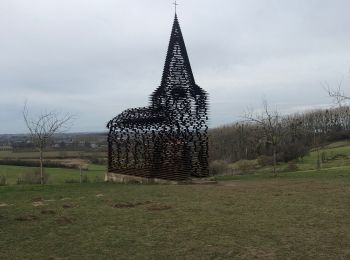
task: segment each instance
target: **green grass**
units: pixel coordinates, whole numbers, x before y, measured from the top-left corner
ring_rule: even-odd
[[[0,202],[9,205],[0,208],[0,259],[140,259],[197,259],[262,258],[293,258],[297,259],[318,258],[338,259],[350,257],[350,173],[335,178],[318,176],[305,178],[285,178],[279,177],[274,179],[234,181],[216,185],[186,185],[180,186],[146,185],[80,184],[45,186],[16,186],[0,187]],[[122,203],[142,204],[134,207],[116,208],[112,206]],[[44,205],[37,207],[33,206],[33,199],[40,197]],[[34,215],[36,220],[22,221],[15,219]],[[51,211],[53,215],[42,214],[42,210]]]
[[[289,172],[281,172],[277,174],[277,179],[295,179],[293,180],[302,179],[316,179],[320,180],[325,179],[341,179],[350,174],[350,166],[343,166],[339,167],[328,168],[319,170],[312,170]],[[264,168],[264,170],[260,170],[252,174],[236,175],[217,176],[213,178],[218,181],[237,180],[251,180],[255,181],[264,180],[272,180],[276,179],[272,171],[272,169],[268,168]]]
[[[122,185],[104,183],[66,184],[67,179],[79,179],[79,171],[68,169],[46,169],[51,181],[49,185],[14,185],[18,175],[33,168],[13,166],[0,166],[0,175],[6,176],[11,185],[0,187],[0,259],[230,259],[234,258],[245,259],[350,259],[350,168],[345,157],[327,162],[320,171],[315,170],[315,151],[297,163],[300,170],[295,172],[284,172],[286,164],[281,164],[278,176],[274,177],[270,167],[265,167],[252,174],[217,177],[219,184],[207,185]],[[324,148],[325,153],[350,154],[349,143],[344,142],[330,145]],[[88,177],[93,181],[95,177],[104,178],[105,166],[89,165]]]
[[[76,180],[76,181],[80,180],[80,171],[77,169],[48,168],[47,168],[44,168],[45,172],[49,175],[48,184],[63,184],[67,180]],[[5,176],[8,184],[11,185],[15,185],[19,177],[26,173],[30,172],[34,172],[38,168],[32,167],[12,166],[0,165],[0,176]],[[103,180],[104,176],[106,172],[106,167],[99,165],[88,165],[88,171],[83,171],[83,175],[86,175],[90,181],[95,181],[96,179]]]
[[[324,147],[319,148],[320,157],[322,157],[322,152],[328,160],[322,164],[322,168],[328,168],[344,166],[350,166],[350,141],[339,141],[341,142],[336,142],[328,145]],[[316,169],[317,163],[318,154],[317,150],[313,150],[309,155],[299,160],[298,165],[299,169],[305,170]],[[337,156],[337,154],[341,158],[333,158]]]
[[[68,158],[91,157],[89,156],[97,157],[101,158],[106,157],[106,152],[100,152],[94,151],[90,152],[86,151],[48,151],[44,153],[45,159],[54,159],[63,157]],[[37,154],[39,153],[34,151],[30,152],[20,152],[4,151],[0,151],[0,159],[37,159],[39,155]]]
[[[327,169],[343,167],[346,169],[350,166],[350,141],[339,141],[319,148],[319,152],[316,150],[311,151],[308,155],[295,161],[298,169],[301,173],[311,171],[317,169],[317,162],[318,156],[322,159],[322,152],[327,160],[321,163],[321,169]],[[234,173],[240,168],[240,164],[244,163],[248,164],[257,169],[252,172],[259,177],[261,175],[270,176],[273,171],[273,166],[259,167],[257,160],[243,160],[238,162],[232,163],[228,165],[229,169],[228,172],[232,169]],[[283,175],[284,172],[288,172],[288,164],[279,162],[277,166],[277,172]],[[240,177],[234,176],[232,178],[226,177],[223,179],[240,179]],[[245,178],[252,178],[250,177],[242,177],[244,179]]]

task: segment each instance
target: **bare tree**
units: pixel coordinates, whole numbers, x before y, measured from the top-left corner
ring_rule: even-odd
[[[41,184],[44,184],[43,171],[43,167],[44,151],[47,146],[52,140],[53,136],[58,133],[67,128],[69,122],[73,119],[72,115],[68,114],[61,115],[60,113],[54,111],[46,112],[42,113],[34,119],[29,117],[29,113],[26,102],[23,109],[23,117],[27,128],[28,128],[30,135],[32,141],[39,153],[40,167],[40,172]]]
[[[350,97],[348,93],[347,95],[343,89],[344,76],[338,83],[337,86],[333,87],[330,86],[328,82],[325,82],[322,84],[324,89],[325,89],[328,94],[335,102],[337,104],[341,107],[345,104],[349,105]],[[349,75],[350,73],[350,68],[349,70]]]
[[[342,86],[343,84],[343,80],[340,80],[335,88],[331,87],[328,82],[323,83],[323,87],[329,95],[339,107],[342,107],[344,103],[350,101],[350,96],[347,95],[344,91]]]
[[[273,168],[274,176],[276,176],[277,154],[277,147],[282,138],[282,133],[283,129],[282,124],[282,118],[280,114],[276,109],[271,111],[266,100],[263,100],[263,111],[260,113],[255,113],[252,111],[248,111],[244,116],[245,119],[249,121],[257,124],[261,127],[264,141],[272,146],[273,154]]]

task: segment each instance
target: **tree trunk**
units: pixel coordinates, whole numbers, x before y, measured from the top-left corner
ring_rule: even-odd
[[[320,170],[322,168],[320,156],[320,150],[318,146],[317,149],[317,170]]]
[[[80,177],[80,183],[82,183],[82,169],[81,165],[79,165]]]
[[[276,148],[274,145],[273,150],[273,167],[274,177],[275,177],[277,176],[276,171],[277,158],[275,157],[277,157],[276,154]]]
[[[42,185],[44,184],[43,171],[43,150],[41,147],[40,152],[40,181]]]

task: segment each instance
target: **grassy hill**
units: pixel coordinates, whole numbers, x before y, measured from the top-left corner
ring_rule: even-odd
[[[296,177],[301,175],[305,177],[311,174],[321,174],[328,171],[337,171],[335,172],[348,171],[350,168],[350,141],[340,141],[312,150],[306,157],[287,163],[279,163],[277,167],[277,171],[280,176],[290,176],[292,175]],[[273,170],[272,166],[265,166],[263,167],[259,165],[258,160],[247,160],[229,164],[224,176],[219,176],[215,179],[222,180],[227,180],[231,179],[234,180],[254,178],[266,178],[273,177]],[[320,168],[318,168],[318,157],[320,161]],[[247,172],[244,172],[245,168]]]

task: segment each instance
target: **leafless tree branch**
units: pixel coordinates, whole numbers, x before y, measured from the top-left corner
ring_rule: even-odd
[[[54,136],[62,130],[66,129],[67,125],[73,120],[73,116],[67,113],[63,115],[57,112],[53,111],[46,112],[42,113],[37,117],[33,119],[29,117],[29,111],[26,101],[22,112],[25,124],[29,131],[30,136],[32,141],[39,153],[41,180],[41,184],[43,184],[43,156],[44,150],[50,142]]]
[[[344,79],[341,79],[338,83],[336,87],[331,87],[329,83],[327,82],[322,83],[322,85],[325,91],[327,92],[328,96],[332,98],[334,102],[335,103],[340,107],[342,107],[344,104],[345,103],[350,101],[350,96],[349,96],[344,92],[343,87],[343,83]]]
[[[251,110],[245,113],[244,117],[246,121],[255,123],[259,125],[263,129],[264,135],[266,142],[271,144],[273,148],[274,169],[274,173],[276,176],[276,167],[277,161],[276,157],[277,153],[277,146],[282,137],[282,133],[281,131],[282,127],[281,122],[281,116],[277,110],[270,110],[267,100],[263,99],[263,111],[259,113],[255,113]]]

